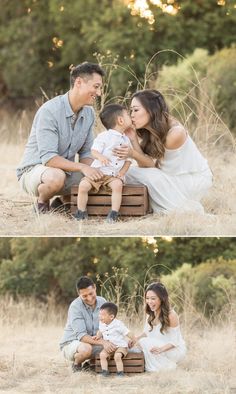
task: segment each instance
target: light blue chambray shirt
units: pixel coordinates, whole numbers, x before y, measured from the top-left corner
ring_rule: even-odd
[[[93,127],[95,119],[94,109],[89,106],[84,106],[80,111],[74,126],[72,117],[75,115],[70,105],[67,92],[66,94],[58,96],[46,102],[40,107],[35,116],[28,141],[26,145],[22,160],[17,169],[17,176],[19,180],[21,175],[30,168],[38,164],[46,164],[49,160],[58,155],[63,157],[74,162],[76,153],[79,153],[79,158],[92,157],[90,152],[93,141]]]
[[[80,297],[78,297],[71,303],[68,311],[68,315],[67,322],[65,327],[63,336],[60,343],[61,350],[66,344],[75,340],[81,340],[82,337],[86,335],[95,336],[99,328],[99,312],[100,308],[106,301],[103,297],[97,296],[96,299],[97,300],[96,305],[94,309],[84,303]]]

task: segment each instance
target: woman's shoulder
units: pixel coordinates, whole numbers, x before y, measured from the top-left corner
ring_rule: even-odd
[[[166,140],[165,147],[168,149],[177,149],[183,145],[186,140],[188,135],[187,131],[183,125],[177,122],[172,122],[170,126],[171,126],[168,132]]]
[[[177,313],[172,309],[169,313],[169,317],[170,327],[174,327],[172,328],[179,326],[179,318]]]

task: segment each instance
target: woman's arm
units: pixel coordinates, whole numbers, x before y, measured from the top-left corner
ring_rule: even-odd
[[[132,148],[127,145],[123,145],[119,147],[113,149],[113,154],[117,156],[120,159],[124,160],[128,158],[131,158],[136,160],[140,168],[141,167],[148,168],[152,167],[156,167],[153,159],[149,156],[143,153],[138,141],[134,140],[136,141],[131,141],[132,145]]]
[[[166,138],[165,147],[168,149],[177,149],[183,145],[186,140],[187,136],[187,132],[183,126],[181,125],[178,125],[171,127]]]
[[[171,343],[168,343],[160,347],[154,347],[149,351],[154,354],[159,354],[167,351],[176,347],[176,346]],[[179,324],[179,319],[177,314],[173,309],[171,312],[170,310],[169,317],[170,327],[172,328],[176,328]]]

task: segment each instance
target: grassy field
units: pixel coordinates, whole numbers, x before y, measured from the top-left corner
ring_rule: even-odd
[[[15,173],[15,169],[21,158],[24,147],[22,143],[18,145],[8,143],[0,147],[1,160],[0,169],[0,235],[15,236],[88,236],[151,235],[171,235],[175,236],[200,235],[204,236],[225,235],[236,235],[236,178],[235,153],[229,148],[223,151],[219,151],[214,146],[207,156],[214,175],[214,184],[208,195],[203,200],[206,214],[202,215],[194,213],[174,213],[167,215],[149,215],[143,218],[134,218],[111,225],[105,223],[103,219],[91,219],[86,223],[79,223],[65,216],[52,213],[39,217],[33,210],[33,200],[20,190]]]
[[[191,135],[208,161],[214,176],[214,185],[202,201],[206,214],[188,213],[173,213],[166,215],[157,214],[139,218],[126,219],[113,225],[105,223],[103,219],[92,219],[85,223],[80,223],[65,216],[52,213],[40,217],[33,211],[33,199],[21,191],[16,178],[15,170],[21,159],[31,125],[34,112],[30,111],[1,111],[2,121],[0,128],[1,144],[0,153],[1,157],[0,168],[0,235],[15,236],[118,236],[156,235],[167,236],[219,236],[236,235],[236,143],[235,138],[209,103],[203,105],[205,99],[202,95],[203,102],[199,101],[197,121],[193,124],[191,120],[194,113],[186,114],[185,127],[191,131]],[[97,125],[96,132],[100,130]]]
[[[91,372],[84,372],[77,374],[73,374],[69,365],[65,362],[60,353],[58,346],[66,318],[66,311],[57,307],[48,305],[43,306],[33,301],[22,301],[17,303],[8,299],[3,299],[0,304],[0,346],[1,350],[0,371],[0,393],[62,393],[69,394],[78,393],[85,394],[132,393],[143,394],[148,392],[168,394],[183,394],[188,393],[195,394],[232,394],[236,392],[235,358],[235,330],[231,316],[226,322],[219,321],[217,327],[203,320],[198,320],[186,311],[181,317],[183,335],[187,343],[188,351],[186,358],[175,371],[159,373],[146,373],[134,376],[130,375],[118,380],[113,376],[105,379]],[[135,332],[140,333],[143,326],[134,322]]]

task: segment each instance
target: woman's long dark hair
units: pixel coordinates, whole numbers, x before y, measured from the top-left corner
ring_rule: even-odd
[[[159,319],[161,324],[161,328],[160,330],[162,334],[170,325],[169,317],[170,309],[169,298],[168,293],[165,287],[162,283],[158,282],[157,282],[150,284],[147,288],[145,294],[145,300],[148,291],[152,291],[157,295],[161,302],[160,309]],[[155,319],[155,315],[154,313],[146,303],[146,307],[145,310],[148,315],[149,315],[148,319],[148,323],[151,328],[151,332],[153,329],[153,322]]]
[[[165,145],[167,134],[170,128],[169,119],[169,112],[168,107],[163,96],[160,92],[156,90],[147,89],[138,91],[132,95],[132,99],[137,98],[145,109],[150,115],[150,127],[147,129],[143,128],[137,130],[138,137],[141,137],[141,147],[144,153],[150,156],[154,159],[156,159],[156,167],[159,168],[163,157],[165,152]]]

